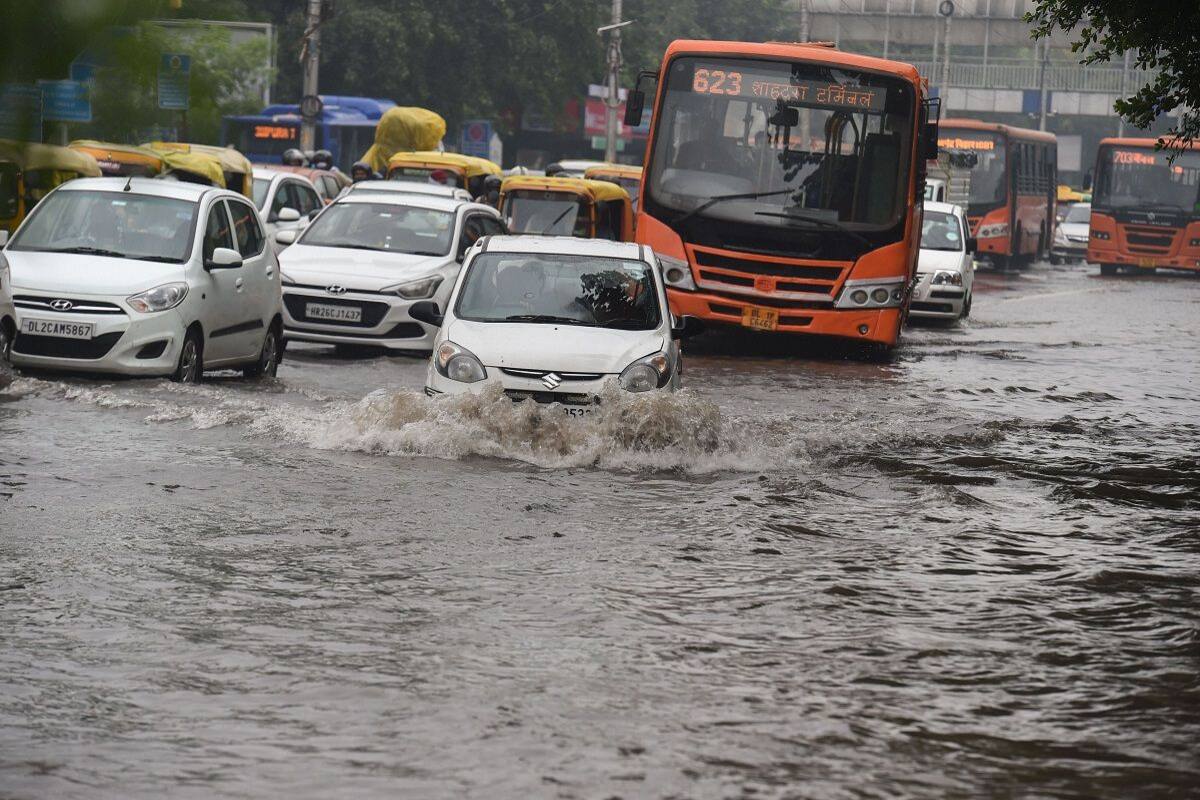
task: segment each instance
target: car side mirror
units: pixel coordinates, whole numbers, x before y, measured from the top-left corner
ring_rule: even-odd
[[[409,309],[409,313],[410,317],[416,320],[436,327],[440,327],[444,318],[437,303],[427,300],[414,303]]]
[[[6,245],[8,241],[9,237],[9,231],[0,229],[0,248]]]
[[[293,244],[297,237],[297,231],[293,229],[286,230],[280,230],[275,233],[274,236],[276,243],[285,246]]]
[[[283,222],[295,222],[300,220],[301,216],[298,210],[288,207],[283,207],[278,213],[277,220]]]
[[[971,253],[977,252],[978,245],[976,237],[972,236],[967,238],[966,243],[966,252]]]
[[[632,127],[636,127],[640,126],[642,119],[645,100],[644,92],[637,89],[628,91],[623,122],[625,126]]]
[[[692,316],[686,315],[679,318],[676,323],[672,328],[671,333],[672,338],[678,340],[690,338],[704,331],[704,324],[699,318]]]
[[[209,271],[221,269],[232,269],[239,268],[243,265],[243,260],[238,252],[230,248],[219,247],[214,250],[212,254],[204,263],[204,268]]]

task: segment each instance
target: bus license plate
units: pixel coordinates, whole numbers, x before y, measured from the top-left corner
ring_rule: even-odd
[[[85,340],[93,339],[94,324],[90,323],[66,322],[32,318],[27,318],[22,321],[21,333],[29,335],[46,336]]]
[[[1137,263],[1139,267],[1144,268],[1151,268],[1156,267],[1156,263],[1155,259],[1151,258],[1139,258]]]
[[[362,309],[358,307],[313,303],[307,303],[306,308],[306,317],[310,319],[316,319],[340,322],[352,322],[356,323],[362,321]]]
[[[754,307],[745,307],[742,312],[741,324],[754,330],[771,331],[777,330],[779,317],[779,312],[774,309]]]

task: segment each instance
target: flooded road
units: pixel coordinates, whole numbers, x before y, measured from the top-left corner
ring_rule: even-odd
[[[970,324],[911,329],[891,364],[855,363],[822,354],[731,356],[739,340],[703,338],[689,344],[685,394],[662,401],[617,397],[583,425],[494,398],[433,403],[421,394],[425,362],[408,358],[335,359],[325,348],[291,349],[276,381],[256,385],[215,376],[203,385],[19,375],[0,400],[0,797],[552,797],[556,798],[1171,797],[1200,796],[1200,280],[1179,276],[1097,278],[1095,268],[1038,266],[1019,275],[979,274]]]

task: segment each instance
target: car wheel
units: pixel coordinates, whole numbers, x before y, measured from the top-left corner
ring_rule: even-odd
[[[1112,276],[1117,274],[1118,269],[1118,265],[1114,264],[1104,263],[1100,265],[1100,274],[1106,276]]]
[[[961,319],[965,319],[969,317],[971,309],[973,297],[973,293],[968,293],[965,299],[960,316]]]
[[[203,346],[199,331],[194,328],[188,331],[182,346],[176,368],[171,377],[173,381],[183,383],[199,383],[203,373]]]
[[[1064,262],[1063,258],[1053,254],[1051,254],[1049,258],[1050,264],[1055,266],[1062,265]]]
[[[279,355],[279,340],[277,327],[273,325],[266,332],[258,359],[253,364],[243,368],[243,374],[245,378],[276,377]]]
[[[0,362],[10,363],[13,338],[6,324],[0,323]]]

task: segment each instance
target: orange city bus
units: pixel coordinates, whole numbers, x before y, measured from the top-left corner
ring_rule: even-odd
[[[1088,261],[1100,264],[1102,274],[1114,274],[1122,266],[1149,272],[1159,267],[1200,271],[1200,142],[1188,143],[1172,162],[1168,152],[1155,150],[1156,139],[1106,138],[1101,141],[1098,150],[1092,199]]]
[[[977,158],[971,170],[967,217],[980,254],[1000,267],[1032,261],[1047,255],[1053,237],[1057,191],[1057,143],[1055,134],[969,119],[944,119],[939,126],[939,148],[973,153]]]
[[[924,82],[911,65],[841,52],[826,44],[754,43],[679,40],[668,47],[658,73],[641,73],[658,81],[637,216],[636,241],[650,245],[660,257],[673,313],[760,330],[845,337],[889,348],[897,342],[910,299],[921,230],[920,209],[926,159],[936,156],[937,100],[926,100]],[[636,88],[627,102],[626,124],[639,124],[645,96]]]

